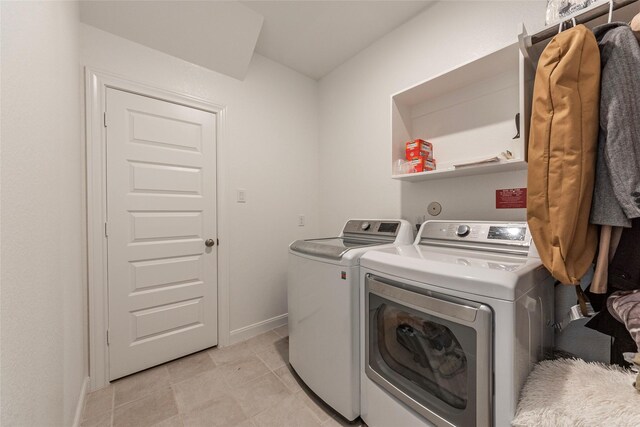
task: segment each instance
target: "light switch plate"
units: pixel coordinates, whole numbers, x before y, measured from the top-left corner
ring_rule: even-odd
[[[237,203],[246,203],[246,190],[244,189],[238,189],[237,192]]]

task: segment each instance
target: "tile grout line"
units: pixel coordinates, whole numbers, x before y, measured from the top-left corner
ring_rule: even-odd
[[[247,414],[241,404],[240,404],[232,393],[228,394],[240,408],[241,412],[245,415],[246,419],[252,421],[252,419],[263,412],[267,411],[267,410],[271,408],[266,408],[251,416],[247,415]],[[238,387],[240,387],[244,386],[249,383],[265,377],[271,373],[273,373],[270,371],[266,373],[242,384]]]
[[[275,372],[275,370],[279,369],[282,367],[286,366],[288,363],[289,362],[286,362],[282,365],[278,366],[275,368],[270,368],[266,361],[258,354],[256,354],[256,355],[261,362],[272,372],[278,376]]]
[[[172,385],[170,385],[171,395],[174,404],[176,408],[176,414],[179,418],[181,424],[184,426],[184,424],[181,417],[181,413],[179,405],[176,397],[175,390],[174,390]],[[162,422],[174,416],[171,416],[160,422]]]
[[[139,401],[150,396],[151,395],[159,391],[160,391],[166,387],[171,388],[171,384],[168,384],[164,386],[160,386],[153,388],[145,394],[133,400],[128,401],[124,403],[122,403],[114,407],[113,411],[115,412],[116,409],[119,409],[125,406]]]
[[[297,398],[297,395],[301,393],[306,394],[303,388],[300,388],[300,390],[293,391],[287,386],[279,375],[277,375],[272,369],[271,373],[272,372],[290,393],[290,396]],[[302,402],[305,406],[310,411],[312,416],[318,423],[321,427],[324,423],[315,413],[309,406]],[[330,419],[335,418],[331,414],[327,413],[321,406],[316,404],[311,397],[307,395],[308,398],[321,410],[329,417],[325,422],[329,421]],[[286,366],[290,363],[285,363],[284,367],[288,367]],[[280,367],[276,368],[279,369]]]
[[[89,417],[87,416],[86,411],[87,406],[89,399],[90,401],[89,395],[97,392],[101,390],[96,390],[98,391],[92,392],[87,394],[87,398],[85,400],[83,408],[80,419],[80,426],[85,421],[92,418],[97,418],[103,416],[109,412],[109,413],[113,412],[114,408],[114,392],[112,389],[111,396],[111,401],[109,409],[107,409],[101,412],[96,413]],[[112,386],[107,386],[110,387]]]
[[[276,370],[282,368],[280,367],[285,367],[289,364],[288,360],[285,364],[274,369],[271,369],[257,353],[256,354],[256,355],[267,367],[276,377],[280,382],[284,385],[285,389],[290,391],[291,395],[295,395],[297,393],[293,391],[292,391],[284,382],[280,376],[275,372]],[[279,335],[275,330],[274,328],[273,331],[277,334],[275,335]],[[287,338],[285,337],[280,337],[283,338]]]
[[[260,355],[256,353],[255,355],[261,363],[263,363],[267,368],[271,373],[272,371],[271,369],[267,364],[260,356]]]
[[[211,353],[212,350],[207,350],[207,354],[214,364],[214,365],[217,369],[218,365],[218,364],[214,359]],[[216,349],[220,350],[217,346]]]
[[[174,388],[174,384],[172,384],[171,387],[172,392],[176,405],[178,411],[178,415],[181,417],[182,413],[183,413],[182,409],[178,402],[176,394],[176,390]],[[180,419],[182,424],[182,418],[181,418]]]
[[[289,336],[288,333],[288,331],[286,336],[282,335],[275,330],[281,328],[279,327],[272,330],[276,333],[276,334],[282,338],[285,338]]]
[[[113,387],[111,399],[112,400],[111,409],[110,423],[110,427],[113,427],[115,418],[115,386],[109,385]]]
[[[270,368],[260,356],[255,349],[249,348],[250,351],[253,351],[254,354],[266,367],[270,371],[260,376],[255,378],[254,380],[248,381],[245,384],[259,379],[265,377],[269,374],[273,374],[280,383],[288,393],[290,397],[291,396],[295,397],[298,392],[294,392],[289,388],[275,371],[275,369]],[[255,417],[272,408],[267,408],[249,417],[243,410],[243,412],[248,420],[252,422],[254,425],[258,425],[254,421]],[[278,337],[283,338],[274,330],[272,330]],[[287,366],[288,363],[285,364],[276,368],[279,369],[284,366]],[[267,347],[275,343],[272,343],[261,347]],[[235,397],[231,396],[234,400],[235,400]]]
[[[166,364],[163,364],[149,369],[154,369],[160,367],[164,368],[167,372],[168,378],[169,376],[168,382],[165,386],[161,386],[153,385],[149,391],[145,388],[146,393],[132,400],[122,403],[118,405],[115,405],[116,386],[114,384],[114,401],[113,410],[120,408],[126,405],[140,400],[160,390],[166,386],[171,387],[172,383],[171,382],[171,377],[167,368],[166,369]],[[139,374],[137,372],[131,376]],[[171,362],[166,362],[167,363]]]
[[[291,395],[295,395],[297,392],[292,391],[286,384],[279,375],[274,372],[276,371],[271,371],[282,384],[284,385],[285,389],[289,391]]]

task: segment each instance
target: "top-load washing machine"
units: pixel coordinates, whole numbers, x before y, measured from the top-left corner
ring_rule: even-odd
[[[422,226],[414,244],[370,251],[361,258],[361,367],[361,416],[370,427],[459,426],[509,426],[514,416],[520,390],[530,370],[553,347],[553,280],[538,258],[526,222],[507,223],[427,221]]]
[[[403,220],[348,220],[338,237],[309,240],[299,240],[292,243],[289,250],[288,287],[289,356],[291,365],[306,384],[323,400],[346,418],[352,420],[360,415],[359,318],[359,260],[362,255],[372,249],[412,243],[414,234],[411,224]]]

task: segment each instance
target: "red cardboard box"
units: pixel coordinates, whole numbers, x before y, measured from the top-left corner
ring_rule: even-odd
[[[429,171],[436,170],[436,160],[434,159],[430,159],[424,158],[424,165],[423,167],[424,171]]]
[[[411,165],[413,168],[413,172],[423,172],[424,168],[424,159],[421,157],[419,157],[414,159],[408,160]]]
[[[420,139],[415,139],[417,140],[406,142],[406,160],[413,160],[419,157],[425,157],[430,160],[433,159],[433,147],[431,143]]]
[[[413,172],[418,172],[431,171],[436,169],[436,165],[435,160],[424,157],[417,157],[419,158],[409,160],[409,162],[413,168]]]

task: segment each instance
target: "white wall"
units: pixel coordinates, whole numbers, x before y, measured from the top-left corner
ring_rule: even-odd
[[[80,124],[80,79],[78,53],[78,5],[74,2],[2,2],[1,7],[2,94],[1,103],[1,235],[2,270],[0,275],[2,298],[0,311],[1,333],[0,367],[1,407],[0,425],[71,425],[84,380],[87,374],[86,333],[86,283],[85,279],[82,188],[83,178],[83,160]]]
[[[320,83],[320,156],[321,195],[320,204],[321,232],[325,234],[335,233],[348,217],[401,217],[413,222],[427,214],[426,207],[430,201],[439,201],[444,208],[438,219],[525,219],[525,210],[495,210],[495,188],[526,187],[526,171],[414,183],[398,182],[391,179],[391,142],[390,95],[458,65],[516,41],[520,22],[525,22],[528,28],[537,29],[544,24],[545,1],[443,1],[435,3],[418,16],[381,39],[322,79]]]
[[[224,186],[218,200],[222,205],[223,227],[220,251],[228,251],[230,263],[225,267],[230,275],[230,328],[233,332],[286,313],[286,278],[287,246],[292,240],[318,235],[318,136],[317,82],[259,55],[254,55],[245,79],[240,81],[181,60],[86,25],[81,25],[81,63],[85,65],[120,75],[138,82],[202,98],[227,106],[226,133],[218,149],[222,160]],[[246,189],[247,203],[235,203],[237,188]],[[297,214],[306,214],[307,227],[297,227]]]

